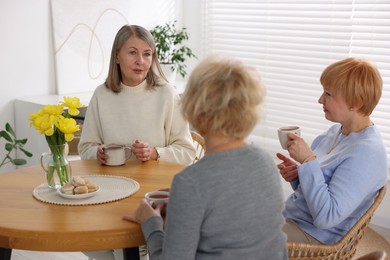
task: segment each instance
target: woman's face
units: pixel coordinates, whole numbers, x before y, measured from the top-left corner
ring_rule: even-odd
[[[346,103],[344,99],[340,96],[333,93],[329,89],[324,87],[324,91],[320,97],[318,101],[319,103],[323,105],[323,110],[325,113],[325,118],[330,121],[335,122],[341,123],[342,124],[350,119],[351,111],[349,107]]]
[[[152,63],[152,59],[153,55],[152,50],[148,44],[144,41],[132,35],[125,43],[122,47],[117,55],[116,63],[119,64],[122,77],[122,81],[125,85],[130,86],[135,86],[141,83],[145,79],[148,72],[150,68]]]

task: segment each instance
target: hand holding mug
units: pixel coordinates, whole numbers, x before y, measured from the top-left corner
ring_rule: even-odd
[[[278,129],[278,135],[280,143],[283,149],[287,150],[287,144],[290,139],[289,137],[289,133],[292,133],[296,135],[300,136],[301,132],[300,133],[300,128],[297,126],[285,126],[287,127],[282,127]]]
[[[143,199],[141,199],[140,203],[134,214],[135,215],[127,216],[123,216],[122,219],[125,220],[131,221],[139,224],[143,224],[146,220],[152,217],[157,216],[161,217],[161,210],[163,209],[164,205],[165,204],[158,204],[154,209],[144,197]]]
[[[308,161],[308,159],[315,159],[315,156],[313,152],[310,148],[308,144],[305,142],[303,138],[292,133],[288,133],[289,140],[287,143],[288,151],[291,158],[302,164]]]

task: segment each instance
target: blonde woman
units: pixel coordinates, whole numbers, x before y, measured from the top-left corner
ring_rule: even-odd
[[[151,260],[158,259],[180,260],[193,259],[224,259],[287,259],[286,238],[282,230],[284,222],[282,211],[284,205],[280,179],[273,161],[265,151],[248,143],[245,139],[252,130],[259,118],[259,106],[263,101],[265,93],[259,74],[255,69],[246,66],[238,60],[220,56],[212,56],[204,60],[195,68],[190,77],[182,101],[182,109],[184,116],[205,139],[207,155],[193,165],[188,167],[174,177],[170,193],[165,228],[161,214],[162,204],[154,208],[143,199],[134,215],[123,217],[128,220],[140,223],[148,246]]]

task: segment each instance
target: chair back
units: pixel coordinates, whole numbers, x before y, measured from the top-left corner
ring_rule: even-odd
[[[205,142],[203,137],[198,133],[194,131],[191,131],[191,135],[196,149],[196,156],[193,162],[194,163],[201,159],[205,154],[206,153],[205,148]]]
[[[386,185],[379,190],[374,202],[370,207],[365,213],[345,235],[335,244],[326,245],[324,244],[317,245],[313,244],[298,243],[292,242],[287,243],[289,255],[289,259],[297,259],[304,260],[302,259],[313,260],[320,259],[333,260],[337,260],[352,259],[352,258],[356,252],[356,248],[364,233],[375,211],[383,199],[385,195],[386,191]]]

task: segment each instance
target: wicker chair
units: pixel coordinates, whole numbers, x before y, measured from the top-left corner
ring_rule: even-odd
[[[194,163],[201,159],[205,154],[205,142],[203,137],[198,133],[194,131],[191,131],[191,135],[194,143],[195,144],[196,152],[196,156],[193,162]]]
[[[300,243],[289,242],[287,243],[289,255],[289,259],[298,259],[315,260],[324,259],[328,260],[332,259],[337,260],[352,259],[352,258],[356,252],[356,248],[358,243],[361,239],[363,235],[365,230],[369,223],[375,211],[381,202],[386,192],[386,185],[380,189],[374,202],[366,212],[355,224],[344,236],[340,241],[335,244],[327,245],[323,244],[319,245]]]

